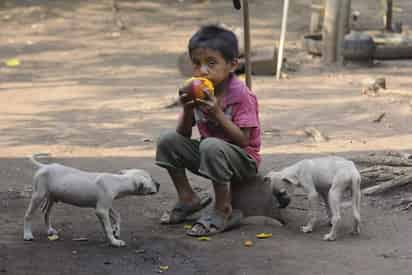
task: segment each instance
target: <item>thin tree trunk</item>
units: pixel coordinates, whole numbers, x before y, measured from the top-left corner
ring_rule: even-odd
[[[393,0],[381,0],[383,1],[384,13],[384,24],[385,30],[390,31],[392,31],[392,27],[393,9]]]
[[[324,22],[322,34],[323,42],[322,59],[325,64],[331,64],[337,62],[337,55],[336,48],[337,50],[338,33],[339,11],[340,4],[340,0],[326,0],[325,9]]]

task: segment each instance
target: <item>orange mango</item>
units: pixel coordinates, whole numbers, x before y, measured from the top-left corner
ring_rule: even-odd
[[[185,86],[189,86],[188,89],[193,99],[205,99],[206,95],[204,91],[206,89],[209,93],[210,95],[214,95],[214,88],[213,84],[209,79],[201,77],[193,77],[185,81]]]

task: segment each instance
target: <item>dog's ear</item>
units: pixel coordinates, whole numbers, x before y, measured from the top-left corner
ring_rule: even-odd
[[[141,194],[144,190],[144,184],[139,180],[134,177],[133,178],[134,183],[133,181],[133,183],[135,187],[135,190],[137,194]]]
[[[268,172],[263,178],[263,181],[266,183],[270,183],[277,179],[280,180],[282,179],[282,174],[278,171],[272,171]]]
[[[298,182],[297,178],[296,178],[292,176],[284,175],[280,178],[284,181],[289,184],[296,185],[298,185],[299,182]]]
[[[131,169],[121,169],[118,173],[123,175],[127,174],[127,172]]]
[[[266,184],[270,184],[271,182],[271,178],[270,177],[266,175],[265,177],[264,175],[263,182]]]
[[[263,178],[263,179],[264,184],[272,184],[272,182],[277,175],[277,172],[273,171],[269,171]]]
[[[299,166],[297,165],[293,165],[283,169],[280,171],[281,177],[282,180],[287,183],[290,184],[297,186],[299,185],[299,176],[298,178],[299,170],[298,171]]]

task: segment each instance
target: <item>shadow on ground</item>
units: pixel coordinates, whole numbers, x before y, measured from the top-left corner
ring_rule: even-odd
[[[352,265],[356,265],[358,274],[384,274],[395,270],[396,274],[409,274],[410,262],[402,259],[409,256],[408,245],[403,241],[411,237],[408,214],[374,205],[374,198],[365,197],[362,203],[362,234],[358,237],[350,236],[351,221],[349,211],[344,211],[344,220],[339,231],[340,237],[338,241],[331,243],[320,241],[328,229],[325,220],[313,234],[305,235],[299,232],[299,227],[306,217],[307,200],[295,195],[290,208],[284,211],[289,222],[284,228],[263,218],[245,220],[241,227],[212,238],[208,241],[201,241],[185,236],[183,225],[162,226],[157,222],[161,212],[169,208],[175,200],[175,193],[164,170],[154,166],[152,158],[132,158],[114,157],[110,158],[58,158],[49,160],[88,171],[116,172],[121,169],[134,167],[146,169],[162,184],[159,194],[148,197],[128,197],[115,202],[115,206],[122,216],[122,237],[128,244],[126,248],[112,248],[107,245],[93,210],[79,208],[64,204],[58,204],[52,215],[55,226],[60,231],[60,241],[48,241],[39,212],[35,217],[33,226],[36,241],[25,243],[22,239],[22,219],[29,200],[29,188],[34,169],[27,159],[4,158],[0,159],[1,182],[0,187],[2,238],[0,242],[0,269],[1,273],[17,275],[30,273],[34,275],[47,274],[156,274],[167,265],[167,274],[316,274],[320,265],[324,274],[352,274]],[[265,155],[262,172],[266,172],[270,169],[279,169],[300,159],[316,155],[305,155],[279,154],[275,155]],[[199,192],[211,192],[210,185],[203,179],[190,175],[191,180]],[[259,241],[254,235],[261,232],[272,232],[273,238]],[[243,241],[251,239],[255,245],[249,248],[243,246]],[[412,193],[410,189],[404,189],[403,195]],[[73,240],[76,238],[87,238],[84,242]],[[360,257],[348,257],[354,253]]]

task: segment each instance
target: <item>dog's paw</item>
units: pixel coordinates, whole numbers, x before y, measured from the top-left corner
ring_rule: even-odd
[[[24,236],[24,240],[26,241],[30,241],[34,240],[34,237],[32,233],[25,233]]]
[[[304,233],[309,233],[313,231],[313,227],[308,225],[306,226],[301,226],[301,231]]]
[[[113,234],[116,239],[120,239],[120,230],[119,229],[115,229],[114,231],[113,229]]]
[[[111,243],[111,245],[115,247],[122,247],[126,246],[126,243],[122,240],[114,239],[116,240],[112,240]]]
[[[332,233],[327,233],[329,234],[325,234],[323,240],[326,241],[335,241],[336,239],[336,235]]]
[[[49,228],[47,232],[48,237],[49,236],[58,235],[58,231],[53,228]]]
[[[356,235],[354,236],[359,235],[360,235],[360,228],[355,228],[351,231],[351,235]]]

